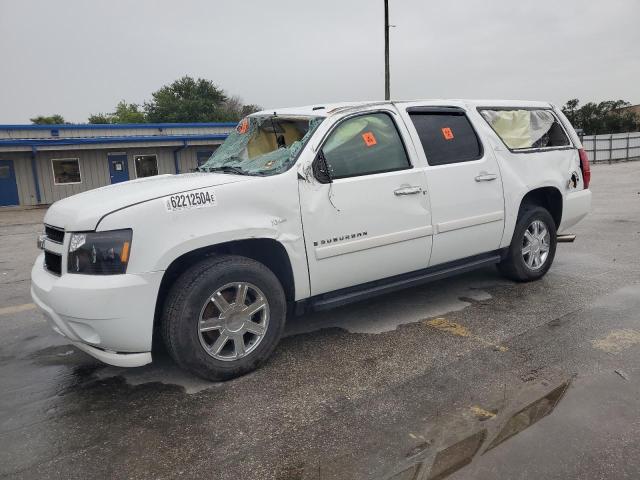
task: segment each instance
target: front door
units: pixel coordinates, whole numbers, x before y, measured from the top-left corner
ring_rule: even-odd
[[[19,205],[19,199],[15,173],[13,161],[11,160],[0,160],[0,206],[4,206]]]
[[[490,148],[485,149],[469,118],[478,122],[483,121],[477,112],[468,112],[458,107],[424,107],[417,106],[407,108],[403,113],[407,124],[415,128],[416,144],[422,145],[428,166],[426,173],[432,208],[434,233],[431,266],[499,249],[504,227],[504,203],[501,173],[495,157]]]
[[[299,180],[300,200],[312,295],[319,294],[428,267],[431,248],[431,218],[423,168],[412,164],[408,150],[412,145],[405,130],[399,130],[396,122],[397,114],[383,111],[374,111],[343,119],[331,130],[321,148],[333,182],[324,184],[311,180]]]
[[[114,154],[109,154],[108,157],[110,177],[112,184],[127,181],[129,180],[128,164],[127,155],[123,153],[118,153]]]

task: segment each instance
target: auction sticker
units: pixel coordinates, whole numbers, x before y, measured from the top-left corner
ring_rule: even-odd
[[[195,191],[180,193],[164,197],[163,200],[167,211],[179,211],[197,208],[211,207],[216,205],[216,199],[215,194],[212,189],[201,189]]]

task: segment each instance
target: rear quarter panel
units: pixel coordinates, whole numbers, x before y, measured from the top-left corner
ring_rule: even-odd
[[[579,161],[577,149],[550,150],[542,152],[520,153],[513,153],[505,148],[495,151],[503,180],[505,196],[505,228],[501,246],[509,246],[514,231],[520,206],[523,198],[530,191],[543,187],[555,187],[563,197],[563,205],[568,192],[568,182],[573,171],[579,171]],[[576,190],[583,188],[580,184]]]
[[[475,122],[485,141],[485,146],[493,149],[500,169],[505,198],[505,225],[503,237],[501,241],[501,247],[505,247],[510,244],[517,220],[519,210],[522,200],[527,193],[540,187],[552,187],[557,189],[563,197],[563,205],[566,204],[567,195],[573,192],[583,191],[582,174],[578,175],[580,179],[576,187],[569,187],[569,180],[573,172],[580,173],[580,164],[578,152],[579,139],[566,120],[565,116],[558,115],[573,145],[572,147],[534,151],[526,151],[520,152],[510,151],[482,117],[474,117]]]

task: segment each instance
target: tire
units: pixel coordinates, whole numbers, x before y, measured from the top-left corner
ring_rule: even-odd
[[[498,265],[499,271],[506,277],[519,282],[526,282],[536,280],[544,276],[551,266],[555,255],[557,243],[555,222],[547,210],[535,205],[525,205],[520,213],[508,251],[507,255]],[[539,238],[543,238],[542,231],[536,238],[535,234],[534,225],[543,226],[548,233],[544,237],[545,241],[540,242]],[[533,247],[528,255],[524,253],[527,246]],[[530,240],[533,233],[534,242]],[[549,249],[544,252],[545,246]],[[528,232],[529,236],[524,236]]]
[[[286,314],[286,301],[282,286],[272,271],[259,262],[241,256],[224,255],[208,258],[191,267],[178,278],[170,289],[162,316],[162,336],[168,352],[180,367],[208,380],[217,381],[226,380],[243,375],[255,369],[265,362],[276,346],[284,329]]]

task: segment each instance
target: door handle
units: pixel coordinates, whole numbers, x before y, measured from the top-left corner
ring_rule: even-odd
[[[394,194],[397,196],[401,196],[418,194],[422,192],[422,188],[419,186],[411,186],[407,187],[404,187],[394,190]]]
[[[496,179],[497,179],[497,174],[488,173],[483,171],[479,175],[475,177],[475,181],[477,182],[486,181],[492,181]]]

